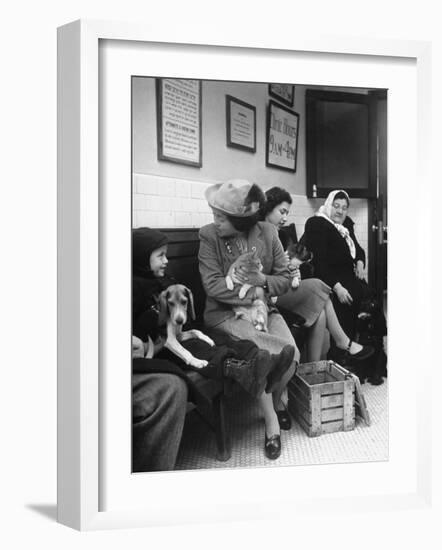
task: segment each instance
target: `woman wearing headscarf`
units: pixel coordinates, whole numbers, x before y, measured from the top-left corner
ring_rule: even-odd
[[[287,409],[287,383],[293,375],[299,358],[299,353],[289,328],[275,307],[269,314],[268,323],[268,332],[258,331],[248,320],[236,317],[233,308],[237,306],[247,306],[252,304],[258,288],[267,297],[281,295],[287,291],[290,283],[287,261],[275,227],[268,223],[259,221],[259,210],[265,200],[263,192],[257,185],[245,180],[231,180],[226,182],[213,185],[206,190],[206,198],[213,212],[214,222],[201,228],[200,233],[199,265],[203,285],[207,296],[204,315],[204,321],[209,327],[216,328],[234,337],[252,340],[259,347],[273,353],[278,353],[288,346],[292,349],[292,364],[272,393],[263,392],[259,400],[265,424],[264,452],[269,459],[279,458],[281,451],[280,429],[291,429],[291,421]],[[245,252],[256,252],[262,263],[262,271],[253,274],[245,273],[240,267],[234,274],[237,283],[248,283],[253,285],[244,298],[238,296],[240,285],[236,285],[231,291],[226,284],[226,276],[233,263]]]
[[[325,202],[314,216],[307,220],[303,240],[306,247],[314,253],[313,261],[315,276],[323,280],[332,289],[334,297],[333,301],[338,318],[344,330],[352,339],[355,335],[356,325],[356,320],[361,301],[372,293],[364,279],[365,257],[365,252],[359,244],[354,232],[354,222],[347,214],[350,203],[349,195],[344,190],[335,190],[330,192]]]

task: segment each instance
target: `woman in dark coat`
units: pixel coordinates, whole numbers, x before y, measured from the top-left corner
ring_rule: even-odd
[[[314,253],[313,261],[315,277],[321,278],[333,291],[333,301],[337,316],[344,330],[352,339],[355,335],[357,314],[359,314],[361,301],[372,293],[364,279],[365,257],[365,252],[359,244],[354,233],[354,222],[347,214],[350,202],[348,194],[342,190],[336,190],[331,192],[315,216],[308,219],[305,226],[305,232],[302,240],[306,247]]]

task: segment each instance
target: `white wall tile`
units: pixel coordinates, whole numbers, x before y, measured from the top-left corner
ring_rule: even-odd
[[[136,217],[137,227],[155,227],[157,226],[157,222],[156,215],[146,211],[138,211]]]
[[[195,210],[197,209],[195,208],[194,210],[194,203],[193,199],[189,198],[184,198],[182,199],[183,211],[188,212],[190,212],[189,213]]]
[[[133,209],[136,211],[142,211],[146,209],[145,206],[145,200],[144,202],[145,195],[139,194],[138,193],[134,195],[133,200]]]
[[[204,183],[196,182],[198,183],[192,182],[191,187],[191,194],[192,198],[205,199],[205,195],[204,194],[205,190],[208,186],[208,184]]]
[[[175,223],[177,227],[190,227],[192,222],[191,213],[183,212],[177,212],[175,215]]]
[[[186,197],[190,198],[191,196],[191,184],[189,181],[183,180],[175,180],[175,196],[180,197]]]
[[[145,198],[145,209],[154,212],[164,209],[164,202],[162,198],[158,196],[154,195],[146,195]]]

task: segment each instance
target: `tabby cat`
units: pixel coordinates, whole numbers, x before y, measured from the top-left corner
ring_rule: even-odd
[[[242,318],[252,323],[257,330],[267,332],[268,316],[268,309],[266,303],[263,289],[257,286],[254,291],[255,297],[251,305],[234,306],[235,318]],[[241,254],[231,265],[226,276],[226,285],[229,290],[234,290],[234,285],[233,276],[235,268],[244,267],[249,274],[256,274],[263,269],[262,263],[255,251]],[[242,299],[245,297],[247,293],[253,285],[246,283],[241,286],[238,296]]]

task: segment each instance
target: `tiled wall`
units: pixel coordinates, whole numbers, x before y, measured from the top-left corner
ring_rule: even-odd
[[[200,227],[212,221],[212,214],[204,197],[204,189],[215,181],[194,181],[153,175],[133,174],[133,221],[134,227],[148,226],[153,228]],[[288,223],[295,223],[298,237],[302,237],[305,222],[319,207],[323,203],[323,199],[309,199],[304,196],[292,195],[293,202]],[[368,248],[367,237],[367,201],[363,199],[351,199],[350,214],[355,223],[355,232],[359,242],[367,253]]]

